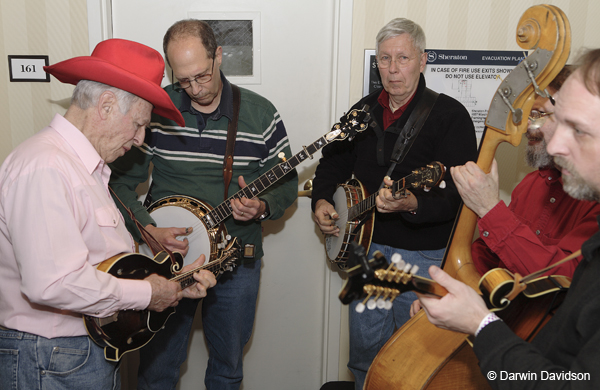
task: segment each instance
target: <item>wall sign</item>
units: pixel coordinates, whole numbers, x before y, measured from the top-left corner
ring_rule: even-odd
[[[467,50],[439,50],[427,49],[427,63],[424,75],[429,88],[439,93],[443,93],[452,97],[461,102],[469,111],[475,127],[477,139],[481,138],[485,126],[485,122],[490,104],[496,91],[503,80],[528,54],[522,51],[489,51]]]
[[[439,93],[443,93],[454,98],[462,103],[468,110],[474,123],[477,139],[481,138],[485,125],[485,121],[491,101],[497,89],[503,80],[529,53],[521,51],[490,51],[468,50],[442,50],[426,49],[427,57],[427,64],[424,71],[427,87]],[[382,87],[376,60],[375,50],[365,50],[363,97]]]
[[[50,75],[43,70],[43,67],[49,65],[49,57],[47,56],[8,55],[10,82],[50,82]]]

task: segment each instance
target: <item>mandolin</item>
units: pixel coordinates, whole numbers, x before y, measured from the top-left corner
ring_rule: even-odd
[[[391,361],[387,367],[388,371],[375,376],[372,365],[367,376],[369,387],[364,388],[409,389],[421,388],[450,389],[464,387],[472,389],[486,389],[490,387],[479,370],[467,335],[437,328],[429,323],[423,309],[401,328],[404,332],[398,332],[384,345],[374,362],[381,366],[380,356],[386,357],[392,353],[397,360]],[[516,334],[527,341],[531,341],[548,321],[564,299],[570,285],[570,278],[560,275],[532,278],[527,277],[522,279],[504,269],[492,269],[481,278],[479,284],[485,302],[490,310],[497,313]],[[364,249],[354,243],[355,247],[352,252],[359,259],[358,264],[348,270],[348,278],[341,291],[339,297],[343,304],[347,304],[357,299],[364,299],[355,307],[359,313],[367,309],[372,310],[391,309],[393,300],[403,292],[410,291],[441,297],[448,292],[433,280],[415,275],[418,270],[397,258],[389,264],[381,252],[375,252],[374,258],[367,261]],[[465,346],[456,350],[454,354],[448,357],[445,365],[432,375],[426,360],[429,356],[452,346],[456,338],[460,339]],[[422,332],[425,323],[436,330],[434,334],[437,350],[433,347],[428,350],[421,349],[420,340],[402,340],[406,332]],[[414,383],[403,381],[398,372],[404,373],[408,370],[421,381],[416,387]],[[519,289],[522,294],[511,296],[516,284],[528,278],[525,288]],[[401,341],[406,350],[401,351],[389,349],[397,348]],[[415,357],[413,349],[418,349],[420,353],[419,358]],[[386,387],[393,380],[394,386]]]
[[[496,92],[490,106],[476,164],[485,172],[489,172],[497,147],[505,141],[517,147],[526,131],[528,114],[537,95],[547,96],[544,90],[564,66],[570,51],[571,37],[569,21],[565,15],[558,7],[551,5],[536,5],[526,10],[519,20],[516,35],[517,42],[521,48],[532,51],[502,82]],[[375,358],[366,377],[365,388],[369,390],[387,390],[393,388],[416,389],[445,389],[450,388],[473,389],[490,388],[479,369],[476,358],[464,335],[437,328],[429,322],[421,310],[391,337]],[[476,269],[471,258],[471,245],[477,221],[477,215],[463,205],[457,218],[443,261],[443,269],[452,276],[477,290],[481,276]],[[524,313],[519,322],[527,327],[527,314],[534,312],[535,307]],[[513,331],[523,337],[518,322]]]
[[[375,252],[372,259],[367,260],[365,248],[353,242],[351,254],[352,263],[358,263],[347,271],[348,277],[339,294],[340,301],[344,304],[348,304],[355,300],[363,299],[356,309],[360,313],[366,308],[370,310],[379,309],[391,309],[393,300],[401,294],[410,291],[441,297],[447,294],[446,289],[430,279],[416,275],[418,267],[405,263],[397,253],[392,256],[390,264],[380,251]],[[500,311],[506,309],[517,296],[511,296],[516,284],[527,279],[526,285],[520,290],[526,298],[533,299],[551,293],[565,293],[570,286],[571,278],[561,275],[555,275],[533,278],[522,278],[505,269],[497,268],[489,271],[481,277],[478,285],[487,306],[491,311]]]
[[[89,336],[96,344],[104,348],[105,359],[111,361],[119,361],[124,354],[140,348],[147,344],[164,325],[168,319],[175,311],[175,307],[170,307],[161,312],[156,312],[148,310],[125,310],[119,311],[108,317],[100,318],[83,315],[84,325]],[[104,261],[97,266],[98,270],[108,273],[118,278],[141,280],[152,274],[157,274],[177,283],[184,289],[195,284],[194,274],[205,269],[217,274],[232,270],[241,252],[241,246],[235,237],[223,252],[220,258],[184,273],[177,272],[182,268],[183,259],[180,253],[173,252],[175,262],[170,261],[170,257],[166,251],[159,252],[154,258],[138,253],[132,253],[116,255]]]

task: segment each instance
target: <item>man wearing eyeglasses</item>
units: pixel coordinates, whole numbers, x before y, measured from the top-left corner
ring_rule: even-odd
[[[554,116],[553,98],[538,96],[535,101],[528,121],[526,163],[537,170],[528,174],[512,192],[509,206],[499,199],[497,163],[493,162],[491,172],[486,175],[473,161],[450,170],[465,204],[478,215],[479,238],[472,245],[472,257],[475,265],[482,275],[491,269],[501,267],[522,275],[528,275],[562,259],[581,248],[582,243],[598,230],[596,216],[600,214],[600,205],[596,202],[574,199],[564,191],[562,177],[553,160],[546,150],[546,140],[550,139],[556,130],[557,122]],[[547,88],[551,97],[556,94],[570,73],[567,65]],[[549,273],[571,276],[582,257],[552,269]]]
[[[345,205],[334,205],[333,196],[337,185],[347,180],[354,174],[370,194],[377,191],[391,166],[392,151],[411,115],[425,98],[426,86],[422,73],[426,65],[425,34],[419,25],[407,19],[399,18],[391,21],[378,32],[377,39],[377,60],[383,88],[361,99],[353,108],[360,108],[366,104],[370,107],[372,126],[349,142],[331,144],[325,148],[313,181],[312,202],[315,221],[324,234],[340,235],[339,229],[335,224]],[[389,189],[382,189],[376,200],[378,210],[375,214],[373,235],[369,256],[378,249],[390,260],[392,253],[400,253],[408,263],[420,265],[419,275],[426,276],[429,265],[440,265],[461,200],[452,179],[447,175],[445,189],[435,188],[428,192],[416,189],[407,191],[407,197],[395,200]],[[456,100],[441,93],[435,101],[427,118],[402,161],[397,164],[390,175],[392,180],[398,180],[410,174],[412,170],[440,160],[446,167],[461,165],[476,158],[476,139],[473,123],[465,107]],[[359,314],[355,312],[356,302],[350,306],[350,358],[348,366],[354,375],[356,389],[362,389],[368,368],[379,350],[394,332],[409,319],[409,307],[416,296],[410,292],[395,299],[392,310],[372,310]],[[390,185],[393,181],[385,180],[385,184]]]
[[[473,350],[477,357],[481,372],[488,380],[489,385],[495,389],[600,389],[600,377],[597,373],[600,354],[600,285],[597,280],[600,275],[600,233],[595,233],[580,247],[584,257],[577,267],[571,284],[562,303],[532,341],[522,339],[510,330],[509,326],[488,310],[482,297],[473,289],[438,268],[432,267],[430,271],[431,277],[449,292],[442,298],[420,295],[420,299],[430,322],[441,328],[473,335]],[[553,156],[563,175],[565,191],[571,196],[596,202],[600,201],[600,128],[600,49],[587,51],[578,62],[580,67],[566,80],[556,100],[556,110],[554,117],[557,122],[553,137],[547,140],[548,153]]]
[[[165,89],[185,120],[184,128],[164,117],[153,116],[142,147],[133,149],[113,164],[111,183],[118,195],[134,212],[137,219],[167,248],[185,253],[189,244],[185,237],[192,229],[178,228],[157,228],[148,212],[136,198],[135,187],[147,179],[149,163],[153,163],[151,195],[154,200],[173,195],[184,195],[197,198],[215,207],[224,201],[224,160],[229,122],[234,118],[234,96],[232,86],[220,70],[223,54],[222,47],[218,46],[212,28],[203,21],[190,19],[177,22],[165,34],[163,48],[176,82]],[[257,198],[242,198],[231,201],[232,217],[224,220],[229,235],[240,239],[242,244],[254,244],[254,257],[221,276],[211,295],[202,301],[202,324],[209,351],[209,359],[204,381],[207,389],[224,390],[239,389],[243,378],[242,361],[243,350],[252,333],[259,284],[262,250],[261,220],[280,218],[297,197],[297,176],[295,171],[280,180]],[[232,179],[227,193],[231,196],[280,162],[277,156],[282,151],[288,158],[292,155],[285,128],[277,110],[267,99],[240,87],[239,115],[234,153]],[[159,332],[139,356],[138,389],[174,389],[179,379],[179,369],[187,356],[188,340],[198,302],[192,301],[179,305],[163,331]]]

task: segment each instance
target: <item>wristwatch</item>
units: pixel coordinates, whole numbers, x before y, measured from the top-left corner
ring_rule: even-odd
[[[265,210],[264,213],[259,216],[258,215],[257,221],[262,221],[269,217],[270,215],[270,209],[269,205],[267,201],[261,198],[258,199],[263,202],[264,202],[265,206]]]

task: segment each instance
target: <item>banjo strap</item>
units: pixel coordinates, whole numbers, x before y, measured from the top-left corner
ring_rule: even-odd
[[[231,121],[229,121],[227,134],[226,149],[224,157],[223,166],[224,188],[224,200],[227,200],[228,196],[228,188],[232,178],[232,173],[233,157],[237,132],[237,127],[239,115],[241,97],[240,96],[240,89],[235,84],[231,84],[233,95],[233,115]]]
[[[149,233],[135,217],[133,213],[120,199],[111,187],[109,185],[109,189],[112,194],[119,202],[125,210],[140,232],[141,236],[144,241],[152,251],[154,255],[162,251],[167,252],[172,263],[176,265],[176,262],[172,252],[164,246]]]
[[[228,196],[228,188],[232,178],[232,173],[233,157],[237,132],[237,127],[239,115],[241,96],[239,87],[233,84],[231,84],[233,95],[233,115],[231,120],[228,125],[226,145],[226,151],[224,155],[223,166],[224,188],[224,200],[227,200]],[[151,205],[152,201],[151,191],[154,183],[151,183],[143,205],[146,209]]]
[[[421,97],[421,98],[411,113],[407,121],[398,137],[393,149],[391,159],[390,158],[391,164],[386,175],[390,178],[397,164],[401,163],[407,154],[425,122],[428,118],[432,108],[436,101],[439,94],[426,87]],[[383,182],[381,186],[383,188]]]

